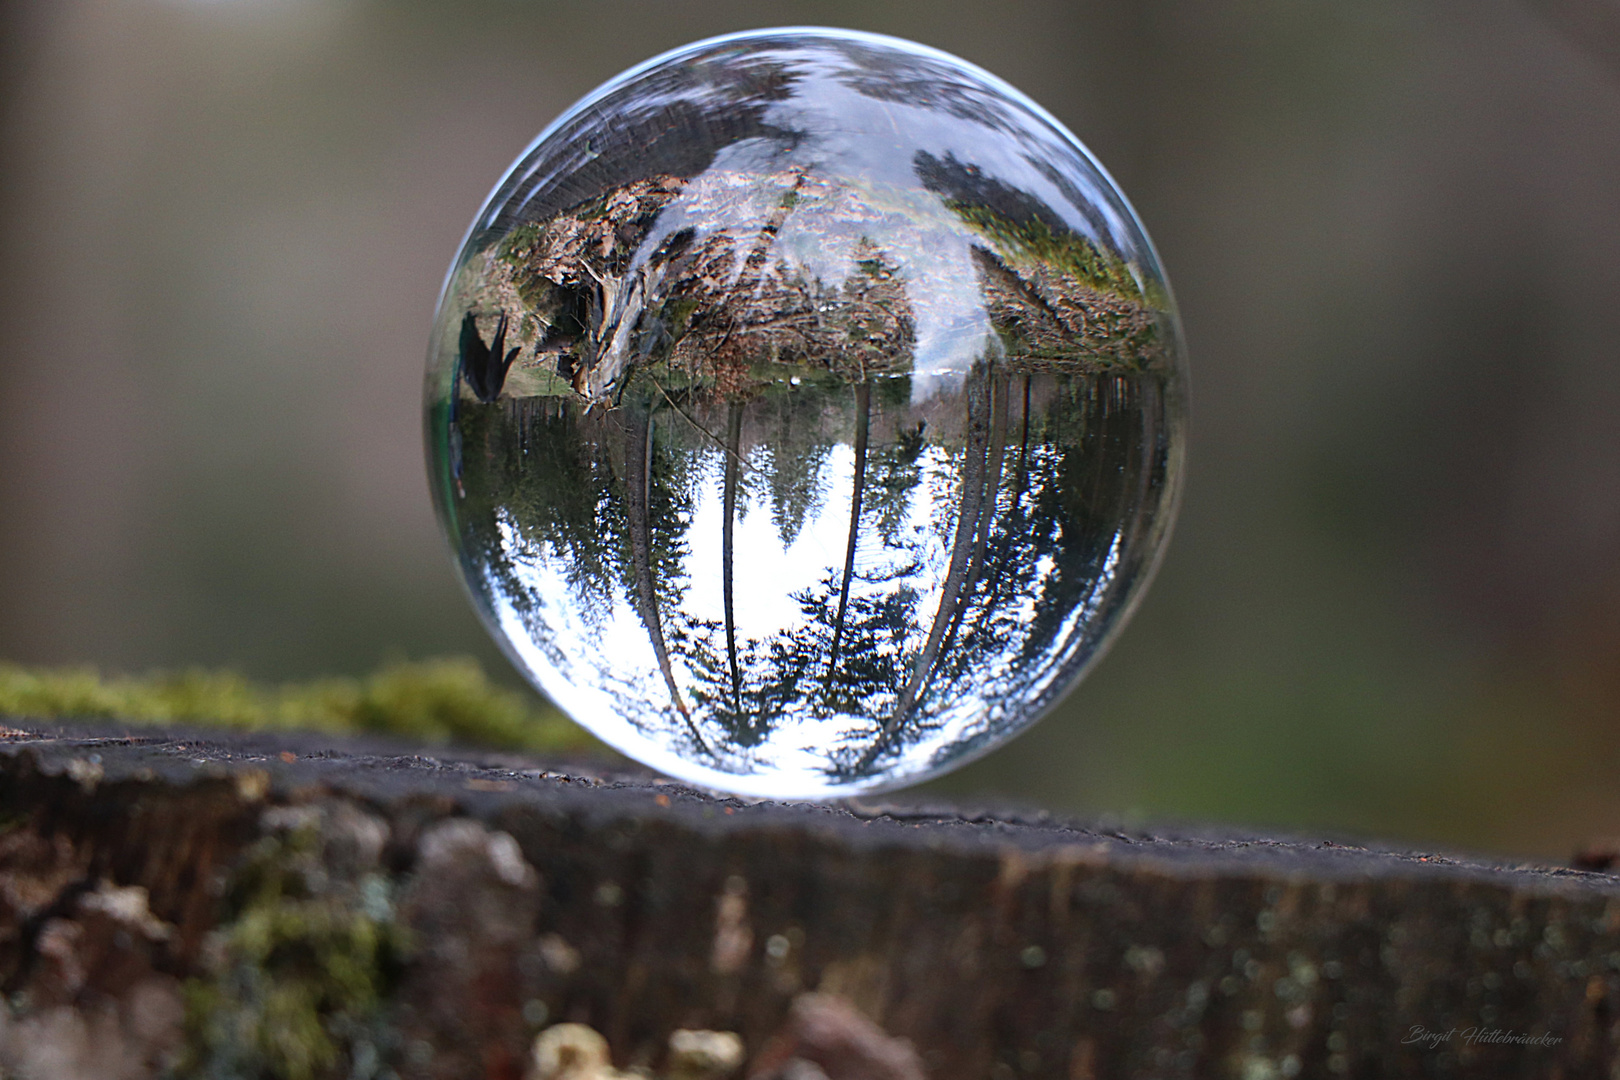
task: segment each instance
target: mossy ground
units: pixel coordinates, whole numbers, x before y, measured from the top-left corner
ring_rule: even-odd
[[[543,752],[600,750],[600,744],[553,708],[491,683],[477,662],[467,657],[392,663],[362,678],[336,677],[279,685],[258,684],[230,670],[191,669],[138,676],[103,676],[91,667],[51,669],[33,668],[0,662],[0,715],[48,719],[107,719],[136,724],[192,724],[242,730],[311,730],[340,735],[382,734],[429,742],[450,742],[506,749]]]

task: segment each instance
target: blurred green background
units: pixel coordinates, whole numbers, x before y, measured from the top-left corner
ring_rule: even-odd
[[[515,682],[464,601],[430,514],[420,447],[420,371],[440,279],[475,209],[519,150],[568,103],[627,66],[674,45],[724,31],[793,23],[840,25],[909,37],[954,52],[1009,79],[1066,122],[1116,175],[1155,237],[1178,292],[1193,360],[1194,406],[1187,501],[1160,578],[1113,652],[1051,718],[1008,747],[933,786],[937,793],[1002,796],[1087,812],[1347,832],[1557,858],[1620,826],[1620,74],[1567,28],[1526,3],[1135,0],[1081,3],[596,2],[368,0],[7,0],[0,21],[0,659],[132,671],[201,663],[233,666],[260,680],[360,673],[391,657],[470,653]]]

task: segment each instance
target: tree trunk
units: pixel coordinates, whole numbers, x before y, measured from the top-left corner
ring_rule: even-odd
[[[870,419],[870,383],[862,382],[855,387],[856,421],[850,517],[845,559],[833,632],[829,649],[827,680],[829,684],[837,667],[850,589],[853,578],[866,474]]]
[[[736,645],[733,589],[734,533],[740,465],[740,447],[743,407],[741,402],[734,401],[728,404],[723,490],[723,523],[722,552],[723,600],[728,663],[732,686],[732,707],[740,714],[742,710],[740,673]]]
[[[654,454],[653,417],[651,411],[623,410],[625,436],[627,526],[629,530],[636,603],[674,707],[684,719],[699,747],[708,750],[707,745],[693,723],[675,680],[658,607],[651,522],[652,473]]]
[[[522,1078],[535,1035],[561,1020],[590,1025],[605,1038],[614,1065],[669,1076],[671,1034],[682,1028],[735,1032],[744,1049],[743,1077],[791,1076],[794,1057],[815,1063],[831,1080],[1157,1077],[1609,1077],[1620,1060],[1620,881],[1613,876],[1323,842],[1127,832],[1035,815],[991,815],[867,805],[749,804],[638,776],[597,777],[520,758],[333,742],[306,735],[200,736],[100,727],[59,731],[15,720],[0,747],[0,1071],[41,1080],[226,1076]]]
[[[921,696],[940,654],[948,629],[953,625],[958,602],[964,588],[969,586],[968,571],[984,505],[991,423],[989,418],[992,377],[987,373],[982,377],[969,376],[966,395],[967,421],[959,507],[949,563],[937,611],[931,623],[928,635],[893,711],[855,765],[852,773],[860,776],[890,746],[904,724],[912,718],[912,709]]]
[[[974,541],[965,587],[957,600],[948,631],[939,650],[940,655],[949,654],[982,577],[985,550],[996,515],[1005,450],[1010,380],[1009,376],[992,374],[989,379],[989,388],[992,396],[990,441],[984,491],[980,506],[978,529]],[[985,618],[993,611],[993,605],[987,603],[983,609]]]

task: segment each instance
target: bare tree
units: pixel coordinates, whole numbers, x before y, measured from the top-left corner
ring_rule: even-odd
[[[865,482],[870,422],[870,384],[863,382],[855,387],[856,407],[856,424],[850,518],[845,561],[828,661],[828,680],[836,669],[855,562]]]
[[[651,531],[651,508],[654,447],[653,438],[653,414],[651,410],[624,409],[617,411],[624,435],[626,478],[626,504],[634,586],[633,600],[644,624],[674,707],[679,712],[700,749],[712,755],[712,750],[697,728],[689,708],[684,701],[675,679],[661,620],[653,564],[653,545]]]

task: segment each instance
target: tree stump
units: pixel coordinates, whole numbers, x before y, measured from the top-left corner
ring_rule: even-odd
[[[0,1072],[17,1077],[572,1078],[618,1075],[853,1080],[1175,1077],[1610,1076],[1620,1058],[1620,879],[1603,874],[1325,842],[1129,832],[1051,818],[867,805],[776,804],[715,797],[645,775],[602,775],[513,756],[402,748],[289,734],[229,735],[12,722],[0,748]]]

